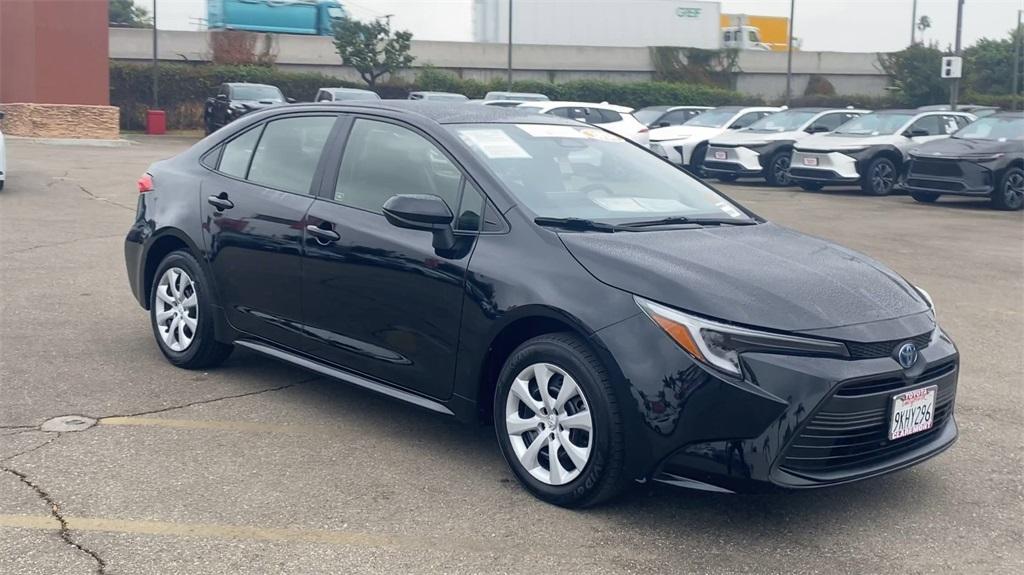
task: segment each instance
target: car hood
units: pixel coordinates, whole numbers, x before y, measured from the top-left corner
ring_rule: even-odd
[[[803,139],[795,146],[799,149],[808,150],[836,150],[865,148],[870,146],[892,144],[904,139],[901,135],[879,135],[875,136],[867,135],[838,135],[829,133],[813,135]]]
[[[928,157],[948,157],[952,158],[980,156],[1002,153],[1024,153],[1024,141],[1017,140],[1013,141],[982,140],[977,139],[946,138],[925,143],[909,152],[915,156]]]
[[[235,100],[231,103],[244,106],[250,109],[261,109],[285,103],[279,100]]]
[[[709,141],[711,145],[719,144],[733,146],[756,145],[780,141],[791,141],[800,139],[808,134],[800,130],[795,131],[773,132],[755,132],[743,130],[737,131],[727,131]]]
[[[695,229],[613,233],[560,233],[563,243],[587,271],[606,284],[679,309],[738,324],[794,332],[819,330],[888,320],[928,311],[928,306],[910,284],[878,262],[840,246],[769,223],[759,225],[710,227]]]
[[[649,134],[651,141],[676,140],[698,139],[703,140],[714,137],[722,133],[726,129],[717,127],[700,127],[681,125],[679,126],[671,126],[650,130]]]

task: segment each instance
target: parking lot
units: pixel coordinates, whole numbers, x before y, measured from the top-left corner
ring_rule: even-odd
[[[135,181],[151,162],[186,149],[189,139],[136,137],[129,147],[95,147],[8,140],[9,177],[0,204],[0,573],[606,573],[1011,573],[1024,571],[1024,347],[1024,213],[992,211],[985,200],[945,199],[927,206],[902,195],[866,198],[853,188],[810,192],[752,184],[721,185],[722,189],[764,217],[867,253],[932,293],[940,322],[960,346],[962,365],[956,411],[962,437],[950,451],[923,465],[885,477],[826,490],[727,496],[647,484],[600,508],[579,512],[544,505],[519,487],[502,459],[491,429],[469,427],[238,349],[224,366],[208,372],[186,372],[168,365],[154,344],[148,318],[130,294],[124,267],[122,240],[135,211]],[[43,432],[41,424],[67,414],[99,420],[83,431]]]

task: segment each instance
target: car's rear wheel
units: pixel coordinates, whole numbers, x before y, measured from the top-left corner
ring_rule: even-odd
[[[801,189],[807,191],[811,191],[813,192],[820,191],[824,188],[824,184],[813,182],[801,182],[797,184]]]
[[[594,505],[618,494],[628,483],[624,468],[624,432],[619,410],[613,395],[605,368],[582,339],[570,333],[557,333],[537,337],[525,342],[509,356],[500,374],[494,401],[494,416],[499,445],[510,468],[527,490],[540,499],[556,505],[573,508]]]
[[[232,346],[218,341],[214,338],[213,309],[210,300],[209,284],[201,267],[192,255],[183,251],[176,251],[167,255],[157,268],[150,298],[150,313],[152,328],[159,347],[167,359],[176,366],[188,369],[198,369],[214,366],[225,360],[231,354]]]
[[[911,196],[915,201],[923,203],[934,203],[940,196],[940,194],[931,192],[911,192]]]
[[[1006,170],[997,189],[993,190],[991,201],[993,207],[1002,210],[1021,210],[1024,206],[1024,169],[1014,167]]]
[[[787,186],[791,184],[791,180],[789,175],[789,171],[791,160],[791,152],[784,150],[773,155],[767,167],[765,176],[768,184],[772,186]]]
[[[896,182],[897,174],[896,167],[892,160],[884,157],[880,157],[873,160],[869,163],[861,184],[863,191],[869,195],[880,196],[885,196],[891,193]]]

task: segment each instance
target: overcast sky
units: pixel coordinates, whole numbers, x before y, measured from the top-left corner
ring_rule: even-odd
[[[900,50],[909,43],[913,0],[796,0],[795,35],[803,40],[803,49],[810,51],[838,51],[875,52]],[[392,14],[395,27],[409,29],[420,39],[463,41],[471,41],[471,0],[340,0],[356,18],[365,19]],[[981,37],[1003,37],[1015,26],[1018,9],[1024,9],[1024,0],[965,0],[963,42],[966,47]],[[933,27],[925,32],[925,40],[937,41],[942,49],[954,42],[957,0],[918,0],[918,16],[928,15]],[[160,29],[196,29],[195,22],[206,17],[206,0],[157,0]],[[735,13],[788,16],[790,0],[723,0],[720,4],[722,13]],[[139,6],[151,7],[153,0],[135,0]],[[586,0],[588,6],[608,0]]]

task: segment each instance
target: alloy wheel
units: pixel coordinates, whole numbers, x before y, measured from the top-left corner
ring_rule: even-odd
[[[875,191],[879,193],[886,193],[891,190],[894,180],[894,171],[891,165],[884,162],[879,162],[874,168],[871,175],[872,181],[872,185]]]
[[[791,183],[788,171],[790,167],[790,157],[786,155],[782,155],[773,163],[772,167],[774,179],[777,184],[781,186],[787,186]]]
[[[158,330],[164,344],[172,351],[183,352],[191,345],[196,336],[198,324],[198,301],[194,281],[184,269],[173,267],[165,271],[156,287],[156,302],[155,318]]]
[[[1009,207],[1016,209],[1024,202],[1024,174],[1016,172],[1009,175],[1006,180],[1003,192],[1004,196],[1004,204]]]
[[[589,405],[582,389],[566,371],[551,363],[536,363],[524,368],[514,380],[507,395],[505,414],[506,431],[514,452],[523,468],[539,481],[548,485],[564,485],[576,479],[589,461],[593,445],[593,422]]]

